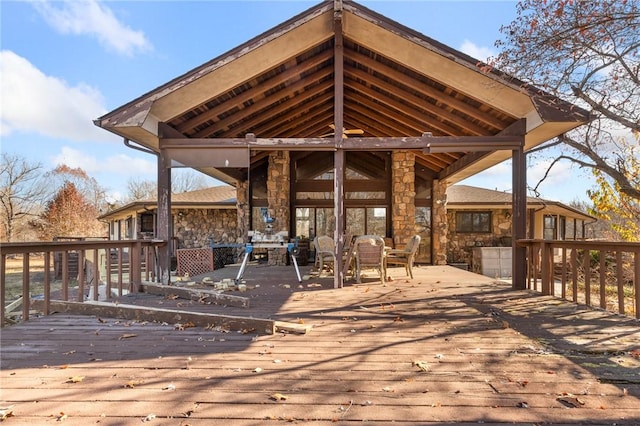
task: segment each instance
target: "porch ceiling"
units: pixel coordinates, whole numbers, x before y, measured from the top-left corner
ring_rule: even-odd
[[[581,124],[588,119],[586,112],[524,85],[494,70],[484,71],[479,68],[478,61],[413,31],[353,2],[344,2],[342,16],[344,67],[344,126],[347,130],[362,129],[357,138],[418,137],[427,131],[436,136],[493,136],[521,118],[527,118],[525,150]],[[159,123],[165,123],[164,137],[210,139],[214,147],[218,138],[243,138],[251,132],[258,138],[304,138],[333,137],[331,126],[334,122],[335,78],[334,2],[325,1],[266,33],[96,120],[97,125],[155,151],[159,151]],[[426,154],[416,149],[417,160],[422,170],[439,178],[455,182],[510,157],[511,151],[497,151],[479,154],[453,148],[451,152]],[[230,183],[241,176],[241,170],[205,168],[200,171]]]

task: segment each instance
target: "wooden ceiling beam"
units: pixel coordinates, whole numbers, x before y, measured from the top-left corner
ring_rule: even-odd
[[[397,121],[385,116],[376,116],[376,111],[364,105],[359,105],[350,103],[348,106],[348,110],[349,114],[362,121],[370,123],[374,122],[371,127],[376,128],[383,126],[387,129],[386,134],[395,135],[401,135],[420,134],[417,130],[406,127]],[[372,118],[376,117],[376,119]]]
[[[273,90],[282,84],[300,80],[300,75],[326,61],[332,59],[332,51],[328,50],[299,63],[294,64],[284,72],[266,81],[261,82],[259,86],[256,84],[253,88],[232,97],[227,101],[220,104],[176,126],[177,129],[182,132],[188,131],[210,120],[215,120],[217,116],[225,112],[234,108],[242,108],[245,102],[249,102],[264,97],[266,93]],[[205,104],[201,104],[198,108],[202,108]],[[206,102],[211,102],[214,98]]]
[[[424,96],[430,97],[443,104],[443,107],[454,109],[459,111],[476,119],[497,130],[499,130],[505,127],[505,122],[494,116],[478,109],[468,103],[454,97],[446,95],[434,87],[401,73],[386,65],[367,56],[349,49],[347,56],[349,59],[383,75],[394,75],[393,79],[411,89],[416,91]]]
[[[252,132],[259,136],[287,136],[296,137],[300,135],[294,133],[290,133],[291,129],[297,129],[303,120],[300,111],[306,111],[304,118],[307,121],[313,112],[318,109],[325,111],[328,103],[332,105],[332,93],[328,86],[325,93],[321,96],[318,96],[307,102],[302,106],[296,105],[293,109],[295,115],[289,116],[285,118],[273,118],[263,123],[254,126]]]
[[[370,87],[362,85],[352,80],[349,80],[348,86],[358,93],[361,93],[371,98],[373,103],[378,103],[383,104],[392,109],[402,113],[406,116],[411,118],[417,122],[422,122],[428,125],[428,129],[435,129],[445,135],[458,135],[462,133],[460,129],[449,125],[426,113],[420,111],[414,106],[408,108],[410,105],[401,103],[397,98],[393,98],[382,92],[379,92]],[[490,133],[485,129],[478,127],[477,129],[482,135]],[[402,95],[409,95],[407,92]]]
[[[369,104],[372,111],[375,111],[398,123],[402,124],[408,128],[413,130],[412,132],[402,133],[400,134],[419,135],[427,131],[431,131],[432,127],[427,127],[425,123],[418,120],[411,116],[405,115],[404,111],[397,109],[392,105],[380,102],[373,102],[372,98],[367,98],[358,93],[350,93],[350,98],[355,100],[361,104],[365,105]]]
[[[333,122],[333,101],[329,102],[324,102],[321,106],[314,109],[297,118],[289,124],[287,131],[283,133],[283,136],[288,137],[319,137],[319,135],[324,134],[329,127],[329,123]]]
[[[446,120],[465,130],[471,135],[487,135],[492,134],[491,130],[478,125],[467,119],[450,111],[446,108],[440,107],[428,101],[402,89],[402,86],[395,86],[384,80],[373,75],[370,75],[358,69],[351,68],[347,70],[347,75],[355,77],[366,82],[367,85],[351,80],[350,84],[357,84],[353,88],[379,100],[382,96],[393,100],[391,102],[400,105],[406,110],[406,105],[398,102],[399,99],[408,104],[412,104],[414,109],[418,110],[422,116],[426,117],[424,120],[430,123],[434,129],[439,127],[444,134],[460,134],[459,130],[452,131],[453,128],[441,120]],[[370,86],[375,86],[384,92],[376,91]],[[439,117],[436,119],[432,116]]]
[[[246,130],[251,129],[257,125],[268,120],[274,120],[274,117],[289,110],[297,108],[313,96],[319,95],[333,87],[333,83],[330,79],[303,91],[298,95],[292,90],[286,90],[286,94],[278,92],[277,96],[271,96],[236,113],[210,127],[198,133],[202,135],[196,137],[205,137],[219,131],[223,131],[220,137],[228,137],[238,132],[230,125],[241,122],[237,127]],[[268,109],[268,114],[258,114],[258,112]],[[290,97],[287,101],[281,102],[285,97]],[[249,118],[249,116],[256,114],[253,118]]]

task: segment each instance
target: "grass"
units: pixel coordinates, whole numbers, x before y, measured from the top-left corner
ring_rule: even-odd
[[[7,304],[22,296],[23,276],[23,259],[21,255],[6,259],[5,266],[5,283],[6,289],[5,298]],[[45,274],[44,265],[44,257],[41,253],[37,255],[31,255],[29,259],[29,289],[31,297],[42,295],[44,294],[44,278]],[[54,271],[50,269],[49,273],[51,278],[51,290],[53,291],[61,289],[62,282],[53,280]]]

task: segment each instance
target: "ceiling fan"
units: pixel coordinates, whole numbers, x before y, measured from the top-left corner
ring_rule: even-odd
[[[362,129],[347,129],[343,128],[343,132],[342,137],[347,139],[349,135],[360,135],[364,134],[364,130]],[[335,134],[335,125],[330,123],[329,127],[333,130],[333,132],[322,135],[318,136],[322,138],[325,137],[334,136]]]

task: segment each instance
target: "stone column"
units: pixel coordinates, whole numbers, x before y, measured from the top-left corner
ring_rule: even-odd
[[[273,226],[273,232],[276,233],[286,231],[289,237],[291,237],[290,222],[290,156],[288,151],[277,151],[269,155],[269,159],[267,185],[267,194],[269,214],[275,219]],[[279,249],[269,250],[269,264],[286,264],[286,249]]]
[[[433,180],[432,197],[433,201],[432,212],[432,252],[433,263],[437,265],[443,265],[447,263],[447,236],[448,228],[446,204],[446,191],[447,187],[446,182],[438,180]]]
[[[248,231],[250,230],[250,225],[249,220],[250,216],[249,191],[249,183],[247,179],[242,181],[237,181],[236,189],[237,209],[237,231],[236,242],[241,243],[247,242]]]
[[[401,249],[416,232],[415,225],[415,153],[408,151],[394,151],[392,154],[392,219],[394,244]]]

